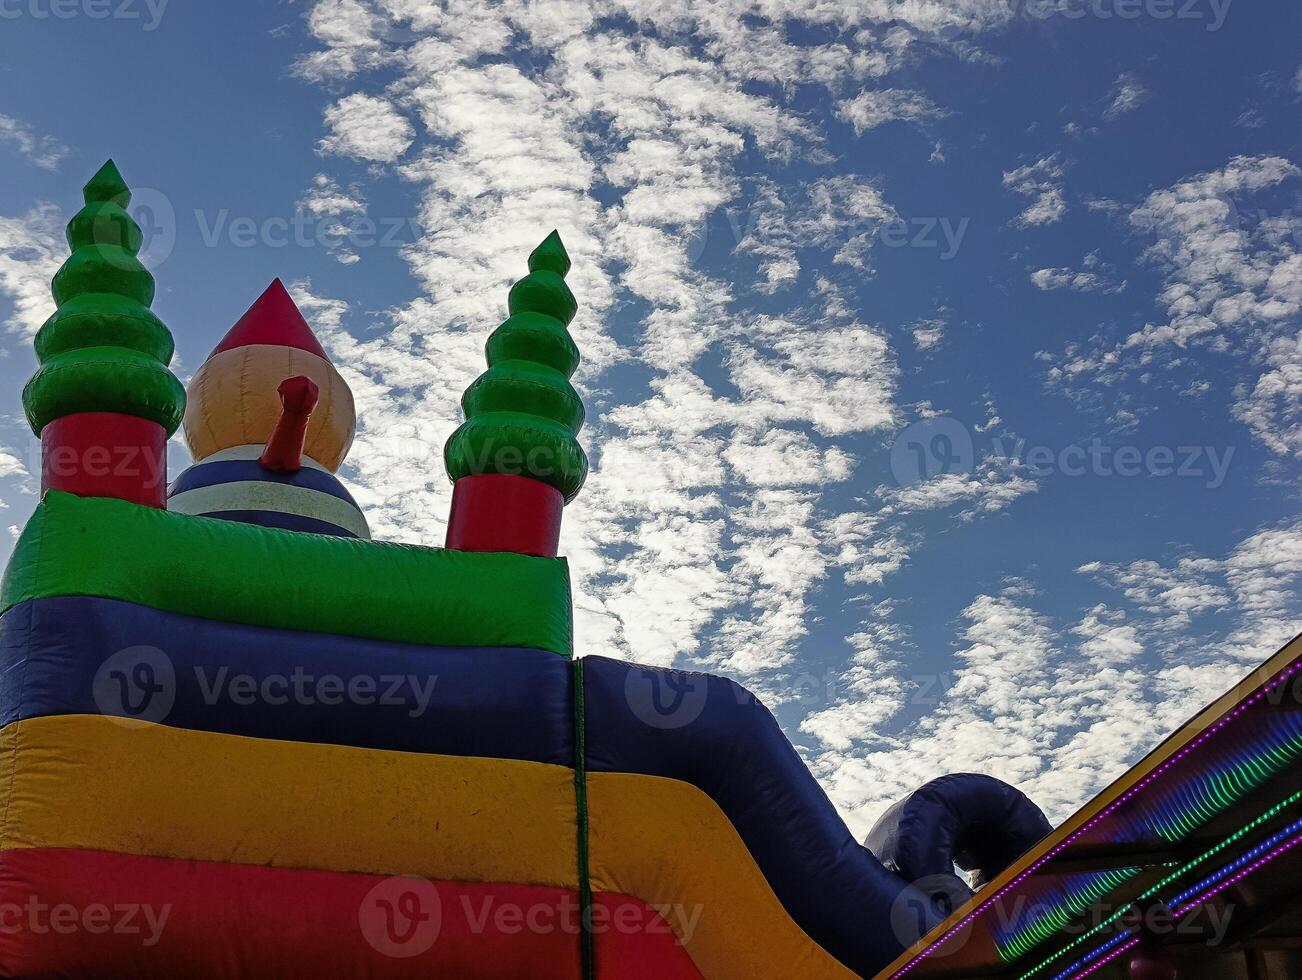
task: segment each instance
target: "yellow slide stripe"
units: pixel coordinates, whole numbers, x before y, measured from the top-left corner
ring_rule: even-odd
[[[74,847],[141,855],[379,874],[405,873],[447,880],[522,883],[577,889],[573,772],[566,767],[532,762],[423,754],[261,739],[135,723],[101,716],[71,715],[18,720],[0,731],[0,788],[8,793],[0,829],[0,848]]]
[[[727,817],[705,793],[682,781],[648,775],[588,772],[587,787],[590,828],[590,872],[593,890],[631,895],[658,909],[675,930],[706,980],[751,980],[756,977],[853,978],[854,974],[812,940],[786,913]]]

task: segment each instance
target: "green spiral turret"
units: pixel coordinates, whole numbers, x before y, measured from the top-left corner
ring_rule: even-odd
[[[508,304],[510,317],[493,332],[485,346],[489,368],[465,391],[461,403],[467,418],[444,446],[445,464],[452,479],[481,474],[512,474],[532,478],[557,488],[567,503],[577,495],[586,477],[588,462],[576,436],[584,421],[584,406],[569,381],[579,362],[579,353],[566,328],[577,310],[577,302],[564,280],[571,263],[558,233],[554,230],[528,257],[529,274],[510,289]]]
[[[81,412],[113,412],[145,418],[162,425],[169,435],[180,425],[185,403],[184,389],[168,368],[175,346],[169,330],[149,308],[154,296],[154,278],[136,257],[142,244],[141,230],[125,209],[132,195],[110,159],[83,188],[85,205],[69,222],[66,235],[72,253],[53,277],[52,290],[58,308],[34,338],[40,368],[23,390],[23,400],[29,424],[37,435],[53,419]]]

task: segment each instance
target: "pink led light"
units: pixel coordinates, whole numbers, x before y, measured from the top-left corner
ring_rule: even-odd
[[[1235,884],[1288,850],[1302,842],[1301,833],[1225,880],[1210,888],[1201,895],[1190,900],[1172,911],[1173,920],[1179,920],[1189,913],[1200,907],[1217,894]],[[1078,980],[1102,966],[1139,941],[1137,937],[1091,966],[1088,970],[1073,975],[1066,980]],[[1088,959],[1088,955],[1077,962]]]
[[[1298,835],[1278,847],[1273,851],[1254,862],[1200,895],[1187,902],[1175,911],[1175,915],[1180,916],[1203,904],[1222,891],[1232,886],[1245,878],[1253,872],[1302,842],[1302,835]]]
[[[1232,719],[1236,718],[1268,693],[1282,684],[1302,667],[1302,662],[1295,662],[1225,716],[1098,814],[1087,823],[1044,855],[1005,886],[967,915],[962,920],[903,967],[891,976],[891,980],[903,977],[934,951],[972,922],[1028,877],[1136,795],[1145,787],[1209,739]],[[1096,964],[1095,969],[1108,960]]]

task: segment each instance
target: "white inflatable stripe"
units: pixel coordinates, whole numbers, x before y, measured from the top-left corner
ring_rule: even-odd
[[[167,502],[167,510],[196,517],[223,511],[258,510],[288,514],[322,521],[345,529],[364,539],[370,539],[369,528],[361,512],[340,498],[312,489],[271,482],[237,481],[193,489],[170,497]]]
[[[196,464],[237,460],[241,461],[256,460],[260,458],[265,449],[264,445],[248,444],[228,448],[209,455],[200,460],[195,460]],[[321,464],[305,454],[300,457],[304,466],[324,472],[330,472]]]

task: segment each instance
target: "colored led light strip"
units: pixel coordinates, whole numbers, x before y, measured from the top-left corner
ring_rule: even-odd
[[[1016,959],[1056,934],[1074,918],[1088,908],[1092,903],[1139,873],[1140,868],[1132,867],[1071,877],[1063,884],[1062,895],[1049,899],[1055,903],[1049,908],[1032,906],[1028,913],[1031,920],[1009,929],[1010,937],[1004,940],[996,939],[999,955],[1006,963]]]
[[[1113,949],[1119,944],[1135,937],[1129,932],[1121,932],[1096,950],[1077,960],[1055,976],[1052,980],[1064,980],[1075,971]]]
[[[1302,842],[1302,834],[1290,840],[1229,879],[1210,889],[1196,899],[1173,911],[1174,916],[1178,918],[1203,905],[1209,899],[1247,877],[1251,874]],[[1073,974],[1070,980],[1078,980],[1094,972],[1140,942],[1139,936],[1134,938],[1109,955],[1080,972]]]
[[[1283,854],[1302,843],[1302,835],[1299,835],[1284,843],[1227,879],[1221,882],[1174,911],[1176,915],[1182,915],[1191,910],[1204,904],[1211,898],[1242,880]]]
[[[1218,764],[1175,791],[1175,799],[1158,806],[1152,822],[1158,835],[1171,842],[1183,839],[1226,807],[1263,783],[1281,769],[1293,763],[1302,751],[1302,719],[1291,714],[1287,716],[1276,715],[1273,724],[1277,727],[1260,743],[1233,754],[1237,757]]]
[[[1180,905],[1201,888],[1208,886],[1235,872],[1245,864],[1249,863],[1261,854],[1271,850],[1282,842],[1302,831],[1302,820],[1298,820],[1244,854],[1209,877],[1174,897],[1169,904],[1173,907]]]
[[[1302,791],[1298,791],[1269,809],[1216,845],[1196,857],[1152,886],[1135,899],[1070,943],[1020,976],[1017,980],[1027,980],[1040,970],[1072,949],[1086,941],[1123,916],[1136,903],[1141,903],[1154,896],[1162,889],[1187,873],[1195,867],[1231,845],[1294,803],[1302,799]]]
[[[1052,962],[1086,941],[1119,919],[1135,905],[1155,896],[1159,891],[1186,874],[1195,867],[1233,844],[1243,837],[1287,808],[1302,799],[1302,791],[1298,791],[1272,807],[1216,845],[1191,860],[1153,885],[1131,902],[1123,906],[1110,916],[1020,976],[1017,980],[1027,980]],[[1082,961],[1078,961],[1065,972],[1075,968]],[[1053,979],[1060,980],[1062,973]],[[1194,888],[1204,885],[1205,880]]]
[[[1176,907],[1178,899],[1171,902],[1173,919],[1177,920],[1200,907],[1217,894],[1235,884],[1302,842],[1302,835],[1296,832],[1302,828],[1302,821],[1297,821],[1230,864],[1205,878],[1183,894],[1187,895],[1205,889],[1198,897]],[[1065,980],[1070,973],[1070,980],[1078,980],[1114,957],[1109,956],[1084,972],[1072,972],[1097,957],[1109,947],[1110,943],[1078,960],[1057,976],[1053,980]],[[1225,876],[1236,868],[1242,868],[1236,874],[1225,880]],[[1267,851],[1266,855],[1253,861],[1254,857]],[[1280,844],[1290,833],[1295,836]],[[1246,868],[1242,866],[1252,860]]]
[[[1139,944],[1140,939],[1135,937],[1117,949],[1105,958],[1090,966],[1082,972],[1076,974],[1071,980],[1078,980],[1095,972],[1104,966],[1116,959],[1124,953]]]
[[[921,952],[892,975],[891,980],[905,976],[935,950],[996,904],[998,900],[1135,796],[1171,768],[1245,712],[1302,668],[1302,662],[1295,662],[1273,680],[1220,719],[1212,726],[1115,800],[1080,828],[1041,857]]]

